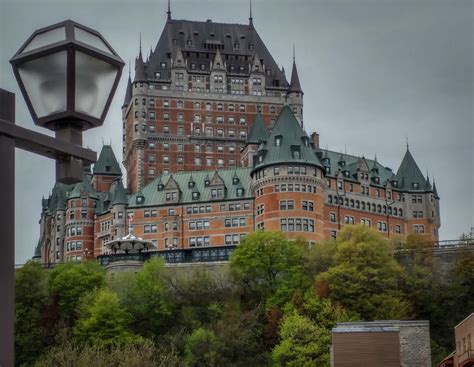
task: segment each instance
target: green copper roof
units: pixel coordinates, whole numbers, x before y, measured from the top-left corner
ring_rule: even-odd
[[[262,141],[266,141],[269,135],[269,131],[265,125],[264,121],[259,113],[258,112],[255,116],[252,126],[247,139],[246,144],[257,144],[261,142]]]
[[[402,189],[409,191],[424,191],[426,187],[426,180],[410,152],[408,148],[398,170],[396,175],[399,182],[403,182],[403,185],[398,186]],[[418,187],[415,187],[417,183]]]
[[[315,153],[310,144],[310,139],[302,128],[288,105],[285,105],[282,110],[266,142],[261,144],[258,151],[258,160],[254,170],[270,165],[282,163],[296,163],[313,165],[323,167],[318,157]]]
[[[79,198],[85,194],[93,198],[97,198],[97,194],[90,181],[90,180],[89,176],[84,174],[83,177],[83,181],[79,182],[80,183],[75,184],[74,188],[68,197],[68,199]]]
[[[173,181],[171,187],[176,183],[180,191],[179,200],[180,204],[185,203],[189,204],[214,201],[215,199],[211,198],[211,190],[219,186],[216,182],[222,180],[224,188],[224,198],[216,200],[224,200],[247,199],[252,198],[250,168],[235,168],[216,171],[205,171],[184,172],[164,175],[160,176],[143,188],[140,193],[144,198],[143,204],[137,204],[137,200],[138,192],[129,197],[129,207],[135,207],[157,205],[173,205],[177,203],[166,203],[167,184],[171,180]],[[192,192],[199,192],[199,198],[193,200]],[[210,184],[206,186],[205,181],[211,177],[215,178]],[[161,181],[164,185],[163,190],[158,190],[158,184]],[[238,196],[237,189],[243,189],[243,196]],[[233,184],[233,180],[237,176],[239,180],[239,184]],[[192,175],[193,187],[188,187]],[[218,176],[214,176],[217,171]]]
[[[122,175],[121,169],[119,164],[110,145],[103,145],[102,149],[97,162],[94,166],[93,173],[96,175]]]
[[[395,180],[395,175],[391,169],[382,165],[377,160],[370,160],[365,158],[333,151],[320,149],[318,152],[323,158],[325,166],[330,167],[330,173],[326,173],[327,176],[336,176],[339,171],[348,171],[350,179],[358,180],[357,175],[358,171],[363,167],[366,167],[367,171],[371,174],[371,177],[379,177],[379,186],[383,186],[387,180]]]
[[[112,185],[110,191],[113,192],[113,198],[111,201],[111,205],[117,205],[121,204],[128,205],[128,199],[123,185],[122,180],[116,180]]]

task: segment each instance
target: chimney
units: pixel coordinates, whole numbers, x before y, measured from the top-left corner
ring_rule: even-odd
[[[319,134],[316,132],[314,132],[310,134],[311,139],[311,143],[314,149],[319,149]]]

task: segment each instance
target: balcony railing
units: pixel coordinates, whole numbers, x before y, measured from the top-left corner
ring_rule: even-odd
[[[158,256],[163,258],[166,263],[182,263],[207,262],[228,261],[236,246],[220,246],[218,247],[200,247],[184,249],[173,249],[161,251],[151,251],[139,253],[117,254],[106,254],[98,256],[99,263],[104,266],[106,266],[113,262],[126,261],[140,261],[144,262],[152,257]]]

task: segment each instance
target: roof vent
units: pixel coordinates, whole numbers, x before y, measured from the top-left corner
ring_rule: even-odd
[[[212,23],[212,20],[211,19],[207,19],[206,23]]]

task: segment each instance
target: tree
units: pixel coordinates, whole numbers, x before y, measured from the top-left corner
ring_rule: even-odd
[[[134,332],[146,337],[155,337],[163,332],[163,327],[169,320],[171,313],[171,307],[168,292],[162,280],[161,275],[164,262],[162,259],[157,257],[145,263],[143,267],[136,275],[132,276],[120,277],[121,284],[120,288],[116,282],[112,282],[114,288],[119,289],[119,294],[122,304],[131,315],[132,317],[131,327]]]
[[[231,258],[231,269],[235,278],[242,283],[247,291],[257,298],[267,298],[267,304],[270,306],[274,304],[284,304],[289,300],[296,289],[304,287],[308,284],[303,268],[303,242],[287,240],[281,232],[265,232],[259,231],[250,234],[235,250]]]
[[[384,319],[401,319],[407,316],[411,304],[404,299],[399,287],[403,277],[403,270],[393,257],[389,245],[378,233],[371,229],[363,226],[347,226],[340,232],[337,245],[337,249],[334,259],[334,265],[316,278],[316,285],[320,296],[327,297],[360,315],[363,320]]]
[[[48,281],[48,273],[38,264],[33,262],[29,262],[15,272],[15,365],[29,364],[36,359],[47,344],[47,339],[48,333],[43,323],[43,319],[45,311],[49,302]]]
[[[109,345],[126,344],[136,342],[140,342],[141,338],[130,332],[128,328],[132,320],[131,316],[119,303],[119,299],[116,294],[104,289],[90,294],[84,298],[80,310],[80,316],[74,329],[74,334],[77,339],[84,344],[95,345]]]
[[[295,312],[287,315],[283,318],[280,329],[281,342],[272,350],[272,359],[276,366],[294,367],[321,366],[329,365],[329,346],[331,342],[331,338],[325,329],[313,323],[310,319]]]
[[[207,367],[224,366],[221,355],[222,344],[216,336],[213,331],[203,328],[198,328],[192,332],[192,334],[187,337],[185,343],[185,360],[188,366],[193,367]]]
[[[58,305],[61,319],[65,321],[67,325],[71,326],[77,317],[77,311],[82,297],[89,293],[101,288],[105,285],[105,270],[97,263],[91,261],[86,263],[72,263],[60,265],[54,268],[51,273],[50,280],[50,287],[53,298]]]

